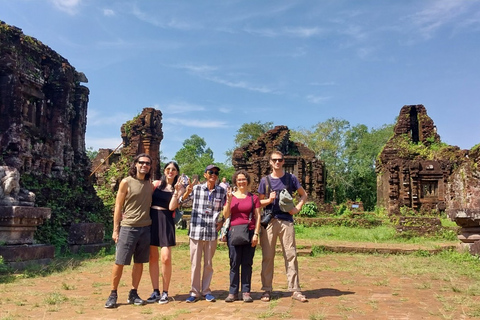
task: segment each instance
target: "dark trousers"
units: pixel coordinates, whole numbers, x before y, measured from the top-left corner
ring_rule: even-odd
[[[241,285],[242,283],[241,292],[244,293],[249,293],[251,289],[252,268],[254,255],[255,255],[255,247],[252,247],[251,244],[236,246],[231,245],[230,240],[227,234],[227,242],[229,250],[230,266],[230,281],[229,294],[237,295],[239,291],[240,273],[241,268]],[[250,240],[252,237],[255,230],[250,230]]]

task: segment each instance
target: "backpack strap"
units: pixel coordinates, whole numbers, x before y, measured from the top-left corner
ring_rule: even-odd
[[[252,207],[252,209],[249,216],[249,221],[253,220],[252,219],[252,216],[255,208],[254,207],[254,201],[253,194],[251,193],[249,193],[251,197]]]
[[[291,174],[287,172],[285,172],[286,178],[286,188],[289,193],[292,194],[291,189],[292,189],[291,186]]]
[[[266,194],[267,196],[270,192],[269,191],[269,188],[271,192],[272,189],[271,182],[268,174],[265,178],[266,178],[268,185],[267,183],[266,190]]]

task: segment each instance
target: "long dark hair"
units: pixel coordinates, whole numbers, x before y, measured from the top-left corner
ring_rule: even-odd
[[[150,178],[152,170],[152,160],[151,156],[145,153],[141,153],[135,157],[132,163],[128,172],[129,176],[134,177],[136,177],[137,173],[136,164],[141,157],[146,157],[149,159],[150,163],[150,169],[148,173],[145,176],[144,180],[150,180]]]
[[[171,162],[166,163],[163,169],[162,175],[160,181],[161,181],[159,186],[160,190],[164,189],[166,187],[167,183],[166,179],[166,175],[163,173],[167,167],[171,164],[173,164],[175,167],[177,171],[177,174],[174,179],[172,186],[173,186],[177,183],[179,176],[180,172],[178,164],[174,161],[169,161]]]

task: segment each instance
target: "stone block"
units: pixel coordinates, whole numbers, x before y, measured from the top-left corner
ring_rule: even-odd
[[[98,253],[101,249],[105,248],[106,250],[112,245],[108,243],[97,243],[97,244],[77,245],[69,245],[69,247],[70,253],[75,254],[83,253],[94,254]]]
[[[105,232],[103,224],[99,223],[77,223],[71,225],[69,232],[68,243],[71,245],[77,245],[96,244],[103,243]]]
[[[5,262],[9,263],[12,262],[28,261],[32,260],[53,259],[55,251],[55,247],[50,245],[39,244],[37,245],[10,245],[0,246],[0,256],[2,256]]]
[[[15,206],[0,206],[0,242],[9,245],[30,244],[34,244],[34,233],[39,225],[43,224],[44,220],[50,218],[51,212],[50,208]]]

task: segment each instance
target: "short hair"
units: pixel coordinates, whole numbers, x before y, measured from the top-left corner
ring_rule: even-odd
[[[141,153],[136,156],[131,164],[130,168],[128,172],[128,175],[135,178],[137,173],[136,164],[141,157],[147,157],[150,161],[150,169],[148,173],[145,176],[144,180],[150,180],[150,178],[152,170],[152,163],[153,161],[150,155],[145,153]]]
[[[276,154],[281,156],[283,160],[284,156],[284,154],[280,151],[278,150],[273,151],[270,155],[270,161],[272,156],[272,155]]]
[[[251,179],[249,173],[245,170],[242,169],[235,172],[232,177],[232,182],[236,187],[237,179],[238,175],[243,174],[247,180],[247,184],[250,185]]]

